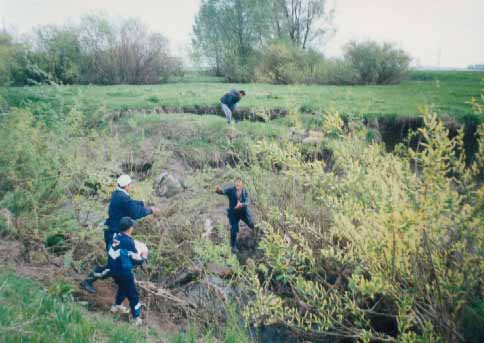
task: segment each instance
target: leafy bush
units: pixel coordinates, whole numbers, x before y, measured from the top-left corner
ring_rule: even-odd
[[[401,50],[396,49],[393,45],[386,43],[380,45],[375,42],[370,41],[362,43],[352,42],[346,46],[346,52],[343,59],[325,59],[323,55],[314,50],[304,50],[282,41],[276,41],[262,49],[260,53],[260,58],[256,68],[255,80],[277,84],[333,84],[337,85],[348,84],[391,84],[400,82],[408,74],[410,58]]]
[[[263,48],[261,54],[261,58],[257,66],[255,77],[257,81],[268,82],[275,84],[291,84],[304,83],[308,84],[315,83],[323,83],[322,76],[326,67],[326,63],[322,55],[314,50],[304,50],[294,46],[289,43],[282,41],[277,41]]]
[[[15,53],[14,50],[13,41],[12,37],[5,32],[1,32],[0,35],[0,86],[7,85],[10,81],[10,70],[12,62],[13,57]]]
[[[165,56],[160,69],[160,78],[159,82],[163,83],[167,82],[172,78],[180,78],[185,75],[185,71],[182,59],[172,56]]]
[[[45,108],[39,109],[39,113],[36,117],[29,109],[15,109],[0,116],[0,208],[6,208],[14,219],[16,234],[25,234],[40,233],[44,235],[69,229],[75,229],[76,225],[69,217],[51,214],[64,205],[68,198],[74,201],[81,194],[89,194],[93,192],[92,185],[95,185],[95,195],[103,197],[109,192],[111,179],[108,171],[99,169],[99,159],[112,157],[100,150],[99,146],[109,147],[113,140],[92,132],[86,128],[86,122],[83,113],[74,109],[62,115],[44,103]]]
[[[7,101],[0,95],[0,114],[8,111],[9,109],[9,105]]]
[[[32,211],[37,218],[50,209],[60,196],[62,189],[58,182],[62,166],[55,153],[49,149],[49,135],[44,132],[42,128],[36,127],[33,115],[27,110],[14,110],[6,115],[6,119],[2,120],[0,130],[1,134],[0,141],[2,152],[0,156],[0,206],[9,209],[16,218]],[[33,222],[38,225],[38,220]]]
[[[357,72],[353,67],[351,63],[346,60],[342,59],[333,59],[327,61],[327,67],[324,72],[321,78],[324,84],[343,85],[352,85],[357,83],[358,76]]]
[[[353,41],[346,45],[344,59],[356,71],[357,75],[354,83],[363,84],[394,84],[399,82],[409,74],[410,56],[390,43],[379,44],[373,41],[359,42]]]
[[[458,341],[466,337],[479,337],[483,333],[465,331],[464,315],[479,321],[474,308],[482,303],[483,285],[483,257],[484,187],[474,182],[484,164],[484,128],[479,128],[480,146],[479,159],[466,169],[463,148],[463,131],[452,139],[442,123],[430,111],[424,111],[425,127],[419,131],[424,149],[414,150],[403,145],[394,153],[388,153],[381,144],[368,144],[366,129],[361,123],[350,121],[346,127],[336,114],[329,116],[323,127],[324,136],[323,149],[330,152],[331,159],[326,161],[305,161],[299,145],[262,140],[253,146],[253,169],[245,171],[265,223],[266,234],[260,245],[264,255],[259,266],[247,270],[252,280],[248,288],[253,290],[254,299],[246,310],[246,318],[256,323],[282,323],[300,332],[318,337],[333,335],[368,341],[373,340],[421,342]]]
[[[223,63],[221,67],[223,76],[227,82],[249,82],[253,80],[255,67],[257,63],[258,58],[256,53],[248,54],[247,58],[242,58],[233,51],[229,50],[225,54],[223,58]]]
[[[171,55],[166,38],[160,34],[150,31],[141,21],[133,19],[122,19],[118,23],[112,19],[103,15],[89,15],[81,18],[81,25],[69,25],[59,26],[49,25],[37,28],[22,44],[11,37],[3,34],[0,38],[0,71],[4,71],[0,80],[0,84],[10,82],[16,85],[63,84],[89,83],[98,84],[154,84],[167,81],[170,77],[183,75],[183,65],[180,59]]]
[[[267,46],[262,52],[262,58],[259,65],[257,67],[257,75],[258,81],[269,82],[275,84],[289,84],[302,83],[304,80],[303,70],[300,69],[301,57],[300,51],[296,48],[291,47],[289,44],[279,43],[274,43]]]

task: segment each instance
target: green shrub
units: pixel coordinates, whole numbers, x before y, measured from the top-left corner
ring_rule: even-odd
[[[20,217],[33,211],[33,228],[38,228],[38,218],[48,212],[61,196],[63,187],[58,182],[62,166],[54,151],[50,150],[49,143],[52,137],[36,124],[31,112],[24,110],[15,110],[6,114],[6,118],[0,122],[0,144],[2,151],[0,155],[0,206],[9,209],[15,217]]]
[[[0,114],[2,114],[8,111],[9,110],[9,106],[6,100],[0,94]]]
[[[0,32],[0,86],[3,86],[9,84],[11,80],[10,70],[13,62],[13,58],[15,54],[15,48],[13,44],[13,40],[11,36],[5,32]]]
[[[484,187],[474,181],[484,166],[483,127],[479,128],[480,146],[479,158],[467,169],[463,152],[463,132],[452,138],[442,122],[436,119],[436,115],[425,109],[423,117],[426,126],[419,131],[425,149],[415,150],[402,145],[395,153],[388,153],[382,144],[368,142],[368,130],[359,122],[350,120],[346,125],[337,114],[327,116],[323,125],[324,139],[321,144],[330,160],[322,161],[304,161],[300,145],[261,140],[252,147],[252,168],[245,172],[262,218],[266,232],[260,245],[264,255],[259,264],[245,276],[253,281],[247,287],[253,291],[253,299],[246,311],[246,318],[254,323],[282,323],[298,331],[318,337],[330,335],[350,337],[363,341],[382,340],[409,342],[428,342],[457,341],[464,337],[478,337],[479,332],[466,332],[477,328],[464,320],[471,313],[480,311],[484,289],[482,284],[483,260]]]
[[[322,77],[327,66],[322,55],[314,50],[304,50],[284,41],[277,41],[266,46],[261,52],[261,57],[257,66],[255,78],[258,81],[267,82],[275,84],[293,84],[304,83],[308,84],[317,83],[325,83]]]
[[[258,81],[267,82],[275,84],[289,84],[302,83],[304,80],[304,71],[299,68],[301,63],[299,50],[290,46],[290,44],[276,42],[265,47],[261,54],[262,57],[260,62],[257,67],[257,77]]]
[[[371,41],[362,43],[350,42],[346,47],[345,57],[341,59],[325,59],[322,54],[314,50],[304,50],[283,41],[276,41],[264,47],[260,52],[260,57],[256,69],[255,80],[277,84],[331,84],[340,85],[363,84],[391,84],[400,82],[408,74],[410,58],[407,54],[388,43],[380,45]]]
[[[323,70],[323,74],[321,77],[322,83],[328,84],[341,85],[352,85],[358,83],[358,74],[356,70],[350,62],[346,60],[342,59],[333,59],[327,61],[327,67]]]
[[[399,82],[409,74],[409,66],[411,59],[409,55],[402,50],[397,48],[394,44],[388,43],[379,44],[373,41],[358,42],[352,41],[346,45],[344,58],[346,62],[350,64],[357,73],[356,83],[363,84],[394,84]]]
[[[247,56],[241,57],[238,54],[231,50],[229,50],[224,56],[223,60],[222,69],[222,73],[226,81],[231,82],[250,82],[253,78],[255,67],[257,63],[258,56],[255,52],[248,53]]]

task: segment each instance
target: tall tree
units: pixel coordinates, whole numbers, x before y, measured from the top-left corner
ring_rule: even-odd
[[[305,49],[310,43],[323,38],[325,34],[329,32],[333,12],[327,10],[326,4],[327,0],[273,0],[273,13],[272,17],[274,30],[278,38],[283,39],[288,39],[296,46]]]
[[[13,58],[15,53],[15,48],[12,36],[5,31],[0,31],[0,86],[10,83],[10,69],[13,62]]]
[[[217,75],[221,75],[224,40],[224,32],[222,27],[220,17],[217,16],[221,10],[217,7],[217,2],[213,1],[203,1],[193,26],[193,36],[192,43],[198,55],[203,60],[215,69]]]
[[[63,26],[46,25],[38,28],[34,31],[33,43],[33,50],[36,52],[31,59],[40,69],[51,75],[54,81],[60,83],[74,83],[79,81],[80,65],[81,54],[77,30],[73,27]]]
[[[203,0],[198,13],[195,19],[193,30],[194,35],[193,40],[193,45],[205,59],[208,64],[220,71],[224,62],[229,57],[236,57],[240,63],[244,63],[248,58],[255,48],[260,46],[262,42],[270,36],[271,23],[269,18],[271,9],[270,5],[272,0]]]

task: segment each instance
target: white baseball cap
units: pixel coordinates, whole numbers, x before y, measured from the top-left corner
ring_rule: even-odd
[[[118,177],[117,182],[118,186],[122,188],[132,183],[132,180],[130,176],[126,174],[124,174]]]

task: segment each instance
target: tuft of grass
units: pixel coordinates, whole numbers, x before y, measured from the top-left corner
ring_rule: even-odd
[[[170,343],[216,343],[220,342],[227,343],[253,343],[254,341],[249,334],[248,330],[241,322],[233,305],[229,305],[228,309],[228,320],[220,327],[214,327],[204,330],[195,325],[191,325],[187,330],[180,332],[169,340]]]

